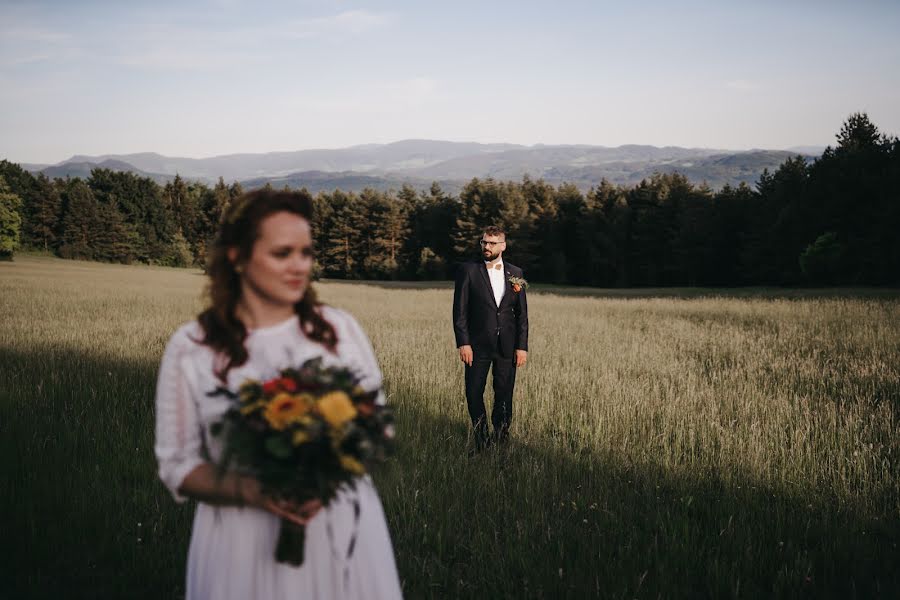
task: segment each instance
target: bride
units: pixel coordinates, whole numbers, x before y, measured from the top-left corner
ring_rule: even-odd
[[[345,311],[319,304],[309,282],[313,263],[312,202],[309,193],[262,190],[243,195],[226,210],[209,262],[208,306],[195,321],[183,325],[171,338],[162,357],[156,396],[156,451],[160,477],[179,503],[190,498],[198,501],[187,560],[186,593],[187,600],[324,598],[379,599],[402,597],[390,539],[380,500],[369,476],[360,479],[354,491],[343,491],[324,509],[317,500],[298,505],[267,496],[253,476],[232,471],[220,477],[214,463],[221,459],[221,440],[210,434],[210,425],[220,420],[229,405],[224,397],[207,395],[221,385],[235,391],[247,378],[266,380],[282,369],[321,355],[325,364],[344,364],[363,376],[362,387],[373,390],[381,387],[381,374],[368,339],[354,318]],[[305,561],[300,568],[275,562],[274,551],[282,518],[306,525]],[[353,512],[357,501],[360,508],[358,521]],[[346,552],[355,534],[353,553]]]

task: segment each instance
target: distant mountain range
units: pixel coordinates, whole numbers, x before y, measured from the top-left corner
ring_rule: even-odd
[[[40,172],[51,178],[58,178],[73,177],[87,178],[95,167],[117,171],[131,172],[143,177],[149,177],[161,185],[172,179],[174,175],[147,172],[137,168],[128,162],[116,159],[106,159],[99,161],[78,161],[73,159],[53,166],[37,165],[21,165],[24,169],[34,172]]]
[[[486,144],[423,140],[406,140],[388,144],[371,144],[340,149],[227,155],[198,159],[163,156],[155,153],[93,156],[77,155],[56,165],[21,165],[32,172],[42,172],[51,177],[87,177],[94,167],[133,172],[162,183],[178,174],[187,179],[212,183],[222,176],[227,182],[238,181],[251,188],[270,183],[274,186],[306,187],[312,191],[340,189],[355,192],[366,187],[378,189],[397,189],[405,183],[422,190],[437,180],[446,192],[455,193],[470,179],[491,177],[502,180],[519,180],[526,175],[554,184],[571,183],[585,190],[605,179],[614,183],[635,184],[657,172],[680,172],[696,183],[705,182],[713,188],[745,182],[753,185],[764,169],[775,170],[786,159],[799,154],[810,159],[818,157],[825,148],[799,147],[786,151],[764,150],[739,151],[639,145],[612,147],[580,145],[542,145]]]

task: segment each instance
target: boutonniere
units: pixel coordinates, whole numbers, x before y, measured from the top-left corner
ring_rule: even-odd
[[[507,279],[511,285],[514,292],[518,293],[524,288],[528,288],[528,282],[524,278],[512,276]]]

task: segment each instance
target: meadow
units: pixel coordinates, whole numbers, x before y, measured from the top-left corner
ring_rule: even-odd
[[[900,291],[663,290],[618,291],[536,288],[529,293],[531,343],[529,364],[519,372],[514,404],[513,441],[508,450],[467,458],[469,426],[450,321],[451,287],[322,282],[316,285],[325,301],[352,311],[368,331],[383,369],[389,400],[398,413],[400,449],[375,476],[389,521],[405,595],[409,598],[900,598]],[[153,398],[158,362],[169,334],[199,311],[204,277],[200,271],[100,264],[27,256],[0,265],[0,532],[0,598],[183,598],[184,567],[193,507],[174,503],[157,478],[153,452]]]

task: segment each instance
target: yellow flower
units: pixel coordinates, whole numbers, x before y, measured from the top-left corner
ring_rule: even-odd
[[[278,393],[268,404],[265,409],[265,418],[274,429],[279,430],[283,430],[291,423],[307,412],[308,408],[308,404],[302,396],[298,396],[285,393]]]
[[[342,426],[351,419],[355,417],[357,410],[346,393],[342,391],[336,391],[324,395],[318,402],[318,410],[326,421],[333,427],[337,428]]]
[[[340,462],[343,468],[356,475],[361,475],[365,473],[365,467],[356,459],[348,455],[342,454],[340,457]]]
[[[307,432],[302,430],[298,430],[293,434],[292,441],[295,446],[298,446],[309,441],[310,437]]]

